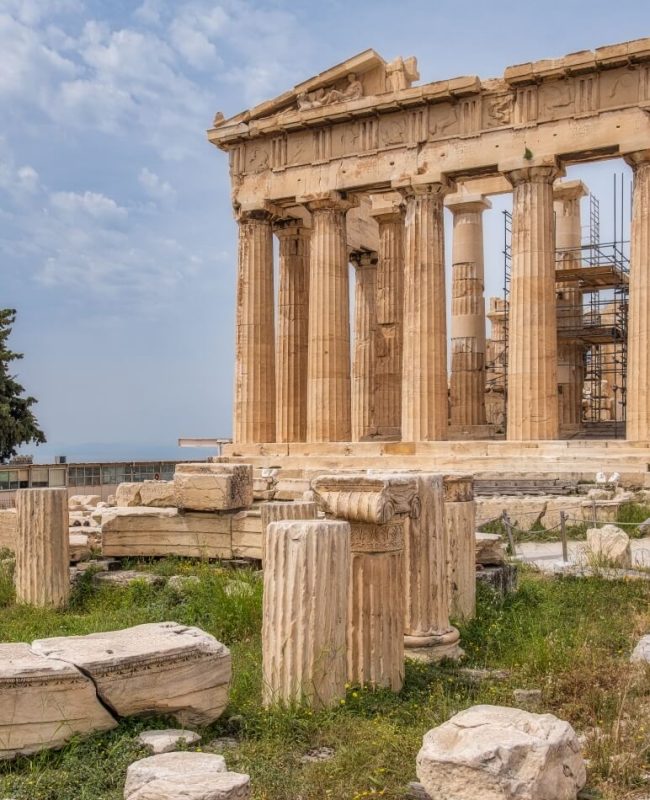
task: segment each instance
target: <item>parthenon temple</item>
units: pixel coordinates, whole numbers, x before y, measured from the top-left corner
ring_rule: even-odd
[[[379,442],[378,452],[415,452],[404,445],[460,439],[489,440],[499,435],[492,359],[500,326],[507,352],[501,399],[506,444],[579,438],[584,406],[585,340],[568,332],[583,327],[583,294],[592,283],[606,285],[614,270],[593,263],[581,254],[580,198],[589,192],[582,182],[564,177],[567,165],[622,157],[634,171],[629,270],[617,276],[626,290],[626,441],[631,447],[650,442],[650,38],[506,68],[502,77],[485,80],[473,75],[421,84],[415,57],[386,61],[370,49],[229,120],[218,113],[207,137],[229,155],[233,205],[238,225],[235,398],[232,455],[310,453],[310,444]],[[509,302],[493,298],[485,315],[483,218],[493,195],[512,193]],[[445,272],[445,207],[453,217],[450,330]],[[349,265],[354,267],[354,308],[351,304]],[[486,316],[492,320],[492,336],[486,335]]]

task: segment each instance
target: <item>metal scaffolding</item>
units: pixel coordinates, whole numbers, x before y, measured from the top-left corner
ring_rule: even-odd
[[[614,241],[604,242],[600,240],[600,202],[592,193],[589,197],[589,225],[585,243],[578,248],[565,248],[556,250],[556,281],[558,297],[566,290],[579,290],[581,297],[581,313],[576,314],[575,308],[558,308],[558,343],[574,343],[582,348],[584,363],[582,431],[574,436],[616,438],[625,436],[628,294],[629,276],[629,242],[624,239],[625,197],[625,176],[614,175]],[[491,310],[493,316],[499,314],[504,323],[500,326],[502,337],[491,340],[492,358],[487,361],[487,391],[503,395],[505,428],[507,409],[508,329],[512,255],[512,213],[504,211],[504,231],[503,260],[504,266],[503,307]],[[566,263],[573,263],[577,266],[566,268]]]

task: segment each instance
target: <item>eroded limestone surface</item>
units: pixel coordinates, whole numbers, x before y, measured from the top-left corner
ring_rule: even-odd
[[[177,464],[174,481],[177,508],[199,511],[215,511],[245,508],[253,504],[253,473],[252,466],[244,464],[206,463]]]
[[[148,713],[170,714],[182,725],[206,725],[216,720],[226,707],[231,673],[230,651],[213,637],[197,628],[184,626],[174,622],[145,624],[119,631],[37,640],[32,645],[33,652],[74,664],[91,677],[103,702],[119,716],[129,716]]]
[[[9,759],[21,754],[30,754],[43,749],[59,747],[74,736],[113,728],[118,724],[98,700],[93,682],[70,663],[34,653],[27,643],[0,644],[0,759]]]
[[[462,711],[440,726],[426,733],[417,760],[417,774],[427,793],[438,800],[564,800],[575,800],[586,781],[585,766],[576,734],[569,724],[549,714],[540,715],[513,708],[483,705]]]

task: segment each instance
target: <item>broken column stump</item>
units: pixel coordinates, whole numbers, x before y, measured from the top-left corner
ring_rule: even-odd
[[[68,498],[66,489],[39,488],[18,490],[16,494],[17,522],[16,565],[15,573],[16,599],[18,603],[24,603],[40,607],[62,607],[67,602],[70,588],[69,571],[69,543]]]
[[[328,707],[345,696],[347,606],[350,563],[350,527],[347,523],[328,520],[273,521],[264,532],[266,565],[264,573],[263,658],[263,704],[302,702],[316,708]]]
[[[472,619],[476,613],[476,575],[475,552],[475,533],[476,517],[473,490],[473,475],[445,475],[443,482],[444,486],[444,498],[445,520],[449,555],[448,570],[449,610],[452,618],[464,620]]]

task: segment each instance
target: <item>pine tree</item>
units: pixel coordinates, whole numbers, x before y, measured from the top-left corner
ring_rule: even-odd
[[[35,398],[24,395],[24,389],[9,372],[10,363],[23,358],[22,354],[12,352],[8,347],[8,341],[16,316],[15,309],[0,309],[0,464],[15,456],[18,446],[32,442],[38,444],[46,442],[46,438],[39,426],[31,407],[37,402]]]

